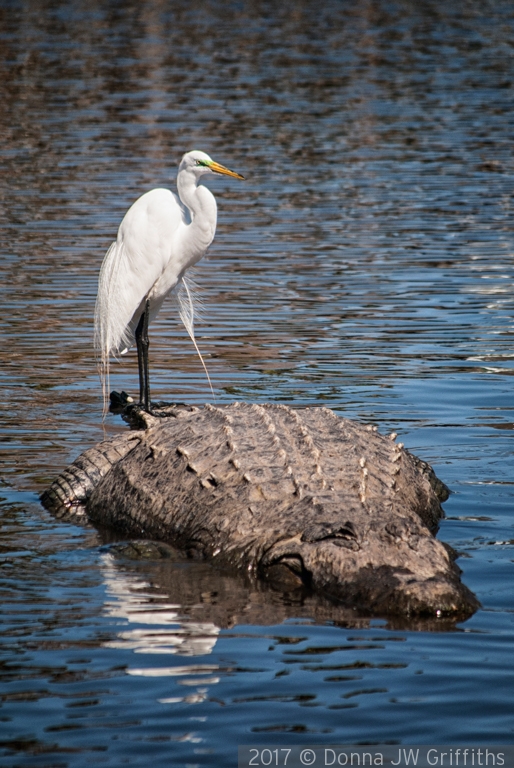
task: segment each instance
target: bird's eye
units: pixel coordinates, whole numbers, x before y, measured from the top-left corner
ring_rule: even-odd
[[[197,159],[195,162],[197,167],[198,166],[207,167],[208,165],[208,163],[206,161]]]

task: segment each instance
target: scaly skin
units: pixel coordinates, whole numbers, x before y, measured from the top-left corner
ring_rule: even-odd
[[[344,419],[325,408],[292,409],[282,405],[235,404],[223,408],[168,407],[163,418],[152,417],[134,406],[126,408],[125,417],[139,429],[106,441],[81,455],[43,495],[43,504],[58,514],[82,514],[92,521],[130,534],[171,542],[190,556],[208,558],[215,562],[293,585],[305,583],[348,604],[379,614],[469,616],[479,605],[475,597],[462,583],[448,548],[434,537],[448,491],[428,465],[410,454],[392,439],[378,434],[375,428]]]

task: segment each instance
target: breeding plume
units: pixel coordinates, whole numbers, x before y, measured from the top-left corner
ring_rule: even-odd
[[[109,357],[126,353],[136,341],[139,371],[140,403],[148,413],[151,407],[148,362],[148,325],[155,319],[166,297],[175,290],[179,300],[180,316],[197,350],[194,334],[194,314],[191,296],[185,277],[186,270],[201,259],[214,237],[217,218],[217,207],[214,195],[203,185],[204,177],[213,174],[222,174],[240,179],[244,177],[215,162],[205,152],[193,151],[185,154],[181,161],[177,177],[178,198],[171,190],[156,188],[144,194],[132,205],[121,222],[116,240],[107,251],[101,268],[95,312],[95,346],[98,351],[105,407],[109,385]]]

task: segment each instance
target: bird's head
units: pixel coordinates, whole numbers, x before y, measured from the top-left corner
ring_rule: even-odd
[[[214,161],[210,156],[203,152],[198,150],[194,150],[185,154],[182,159],[179,168],[179,173],[183,170],[191,172],[198,178],[207,174],[221,174],[244,180],[244,176],[237,173]]]

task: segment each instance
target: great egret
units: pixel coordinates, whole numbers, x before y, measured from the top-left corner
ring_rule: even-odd
[[[172,291],[182,289],[181,317],[197,350],[193,322],[193,307],[189,290],[184,278],[186,270],[201,259],[214,237],[217,218],[217,206],[214,196],[203,184],[204,177],[213,174],[222,174],[240,179],[244,177],[215,162],[203,151],[190,151],[182,157],[177,177],[178,198],[171,190],[156,188],[144,194],[131,206],[122,221],[116,238],[105,255],[100,272],[95,312],[95,345],[99,358],[105,409],[109,384],[109,360],[111,355],[125,354],[136,341],[139,367],[140,403],[148,413],[151,409],[148,363],[148,325],[157,315],[165,299]]]

